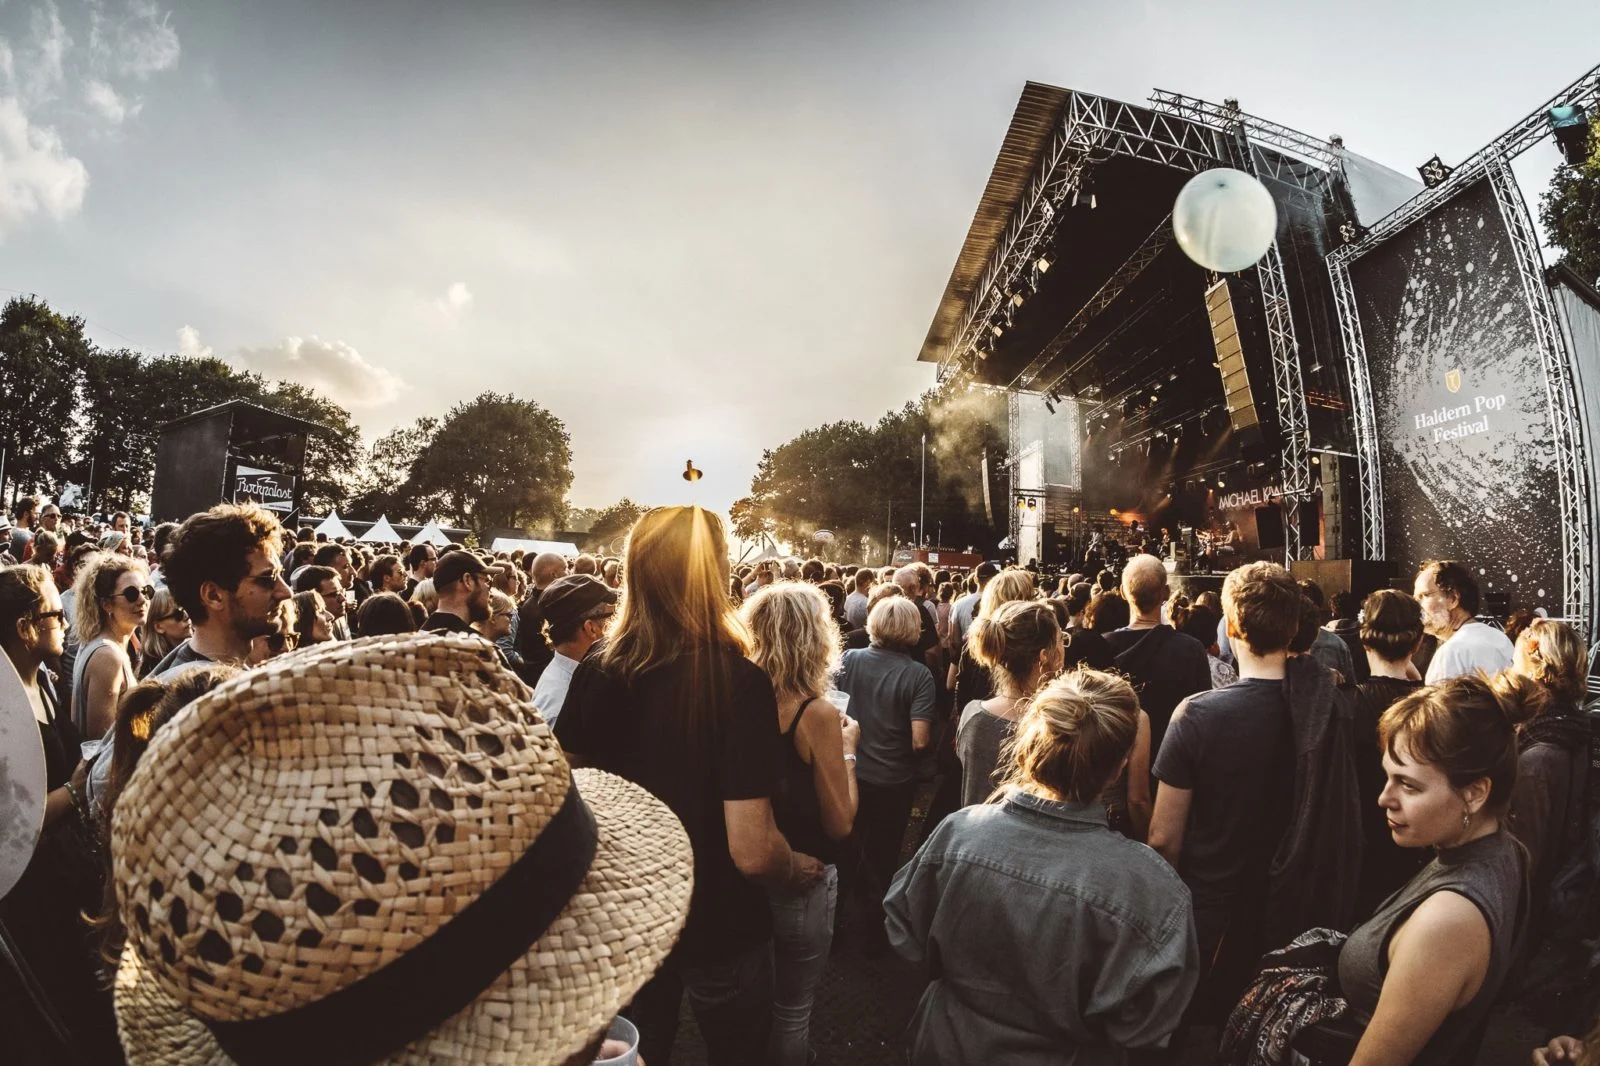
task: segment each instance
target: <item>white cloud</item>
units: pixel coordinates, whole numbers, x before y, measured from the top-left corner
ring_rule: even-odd
[[[42,99],[53,95],[65,78],[65,56],[72,42],[61,20],[56,5],[48,1],[31,12],[31,44],[36,55],[27,65],[27,91],[33,98]]]
[[[145,80],[176,65],[181,53],[179,37],[171,22],[171,13],[163,10],[152,0],[129,0],[121,17],[108,17],[98,5],[90,11],[90,49],[103,67],[112,72],[139,80]]]
[[[213,349],[201,343],[197,329],[186,324],[177,331],[179,343],[178,353],[180,357],[191,358],[207,358],[213,356]]]
[[[308,338],[289,337],[277,346],[240,350],[235,361],[245,369],[256,371],[270,380],[285,379],[314,388],[349,408],[369,408],[392,402],[411,387],[396,375],[367,361],[356,349],[340,341],[325,341],[313,336]],[[189,338],[197,350],[202,350],[198,336],[191,329]],[[185,340],[184,331],[180,330],[180,346]]]
[[[473,303],[474,298],[465,282],[457,281],[449,286],[444,296],[434,301],[434,307],[443,316],[449,319],[455,319],[465,312]]]
[[[75,213],[81,208],[88,185],[88,174],[83,162],[67,152],[60,137],[53,128],[33,125],[17,97],[0,97],[0,239],[34,215],[41,212],[59,221]]]
[[[130,103],[108,84],[95,78],[86,83],[84,90],[85,99],[92,109],[112,124],[120,124],[128,117],[137,115],[142,105],[138,100]]]

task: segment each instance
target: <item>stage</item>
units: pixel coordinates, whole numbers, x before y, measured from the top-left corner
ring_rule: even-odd
[[[1189,557],[1175,566],[1185,583],[1211,586],[1221,565],[1209,546],[1227,544],[1229,561],[1377,563],[1346,584],[1399,580],[1426,558],[1461,558],[1479,565],[1486,592],[1585,626],[1591,622],[1597,515],[1590,471],[1591,426],[1600,426],[1600,375],[1580,367],[1600,365],[1600,298],[1575,278],[1550,279],[1507,159],[1550,134],[1549,117],[1561,109],[1600,114],[1600,69],[1596,67],[1455,168],[1425,167],[1426,184],[1356,154],[1340,140],[1313,137],[1244,110],[1157,89],[1143,106],[1028,82],[918,358],[937,364],[943,388],[1003,389],[1008,395],[1008,455],[988,471],[990,495],[1010,501],[1001,522],[1019,561],[1071,569],[1094,544],[1114,540],[1135,551],[1176,539]],[[1203,270],[1175,244],[1170,215],[1176,193],[1195,174],[1218,166],[1247,171],[1265,185],[1278,212],[1277,238],[1256,267],[1223,276]]]

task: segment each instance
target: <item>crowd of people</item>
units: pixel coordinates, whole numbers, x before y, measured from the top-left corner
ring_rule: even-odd
[[[670,1064],[685,999],[713,1064],[814,1062],[811,1016],[837,929],[924,967],[927,983],[906,1038],[912,1063],[1123,1063],[1131,1053],[1174,1062],[1440,1064],[1471,1061],[1494,1005],[1524,982],[1542,952],[1595,937],[1587,647],[1572,625],[1539,617],[1486,622],[1472,568],[1454,560],[1425,564],[1410,589],[1333,595],[1269,562],[1236,567],[1215,593],[1175,594],[1162,560],[1140,553],[1094,574],[1058,577],[986,562],[969,573],[791,559],[732,566],[721,520],[698,507],[657,508],[637,521],[621,559],[413,544],[399,554],[283,529],[269,511],[231,504],[147,530],[121,513],[99,528],[25,500],[0,545],[0,644],[21,678],[46,751],[48,795],[35,857],[0,908],[0,1022],[10,1062],[277,1062],[291,1054],[343,1061],[594,1061],[634,1034],[643,1062]],[[1588,994],[1540,1058],[1576,1062],[1599,1002]],[[919,790],[930,797],[913,854],[902,862]]]

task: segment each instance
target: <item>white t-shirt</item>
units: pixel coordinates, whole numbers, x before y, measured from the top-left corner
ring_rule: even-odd
[[[1433,684],[1450,678],[1475,675],[1480,671],[1492,675],[1511,666],[1514,652],[1513,645],[1503,632],[1486,624],[1473,621],[1463,625],[1447,640],[1440,645],[1429,664],[1425,679],[1426,683]]]
[[[547,724],[554,725],[564,705],[571,679],[578,665],[575,660],[557,651],[541,673],[533,693],[533,703]]]

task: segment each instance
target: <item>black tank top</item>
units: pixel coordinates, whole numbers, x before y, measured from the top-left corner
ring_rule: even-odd
[[[823,828],[813,768],[802,759],[795,744],[798,725],[809,707],[817,700],[814,696],[802,703],[784,736],[782,772],[773,799],[775,822],[794,851],[813,856],[825,864],[835,864],[839,843],[829,838]]]

